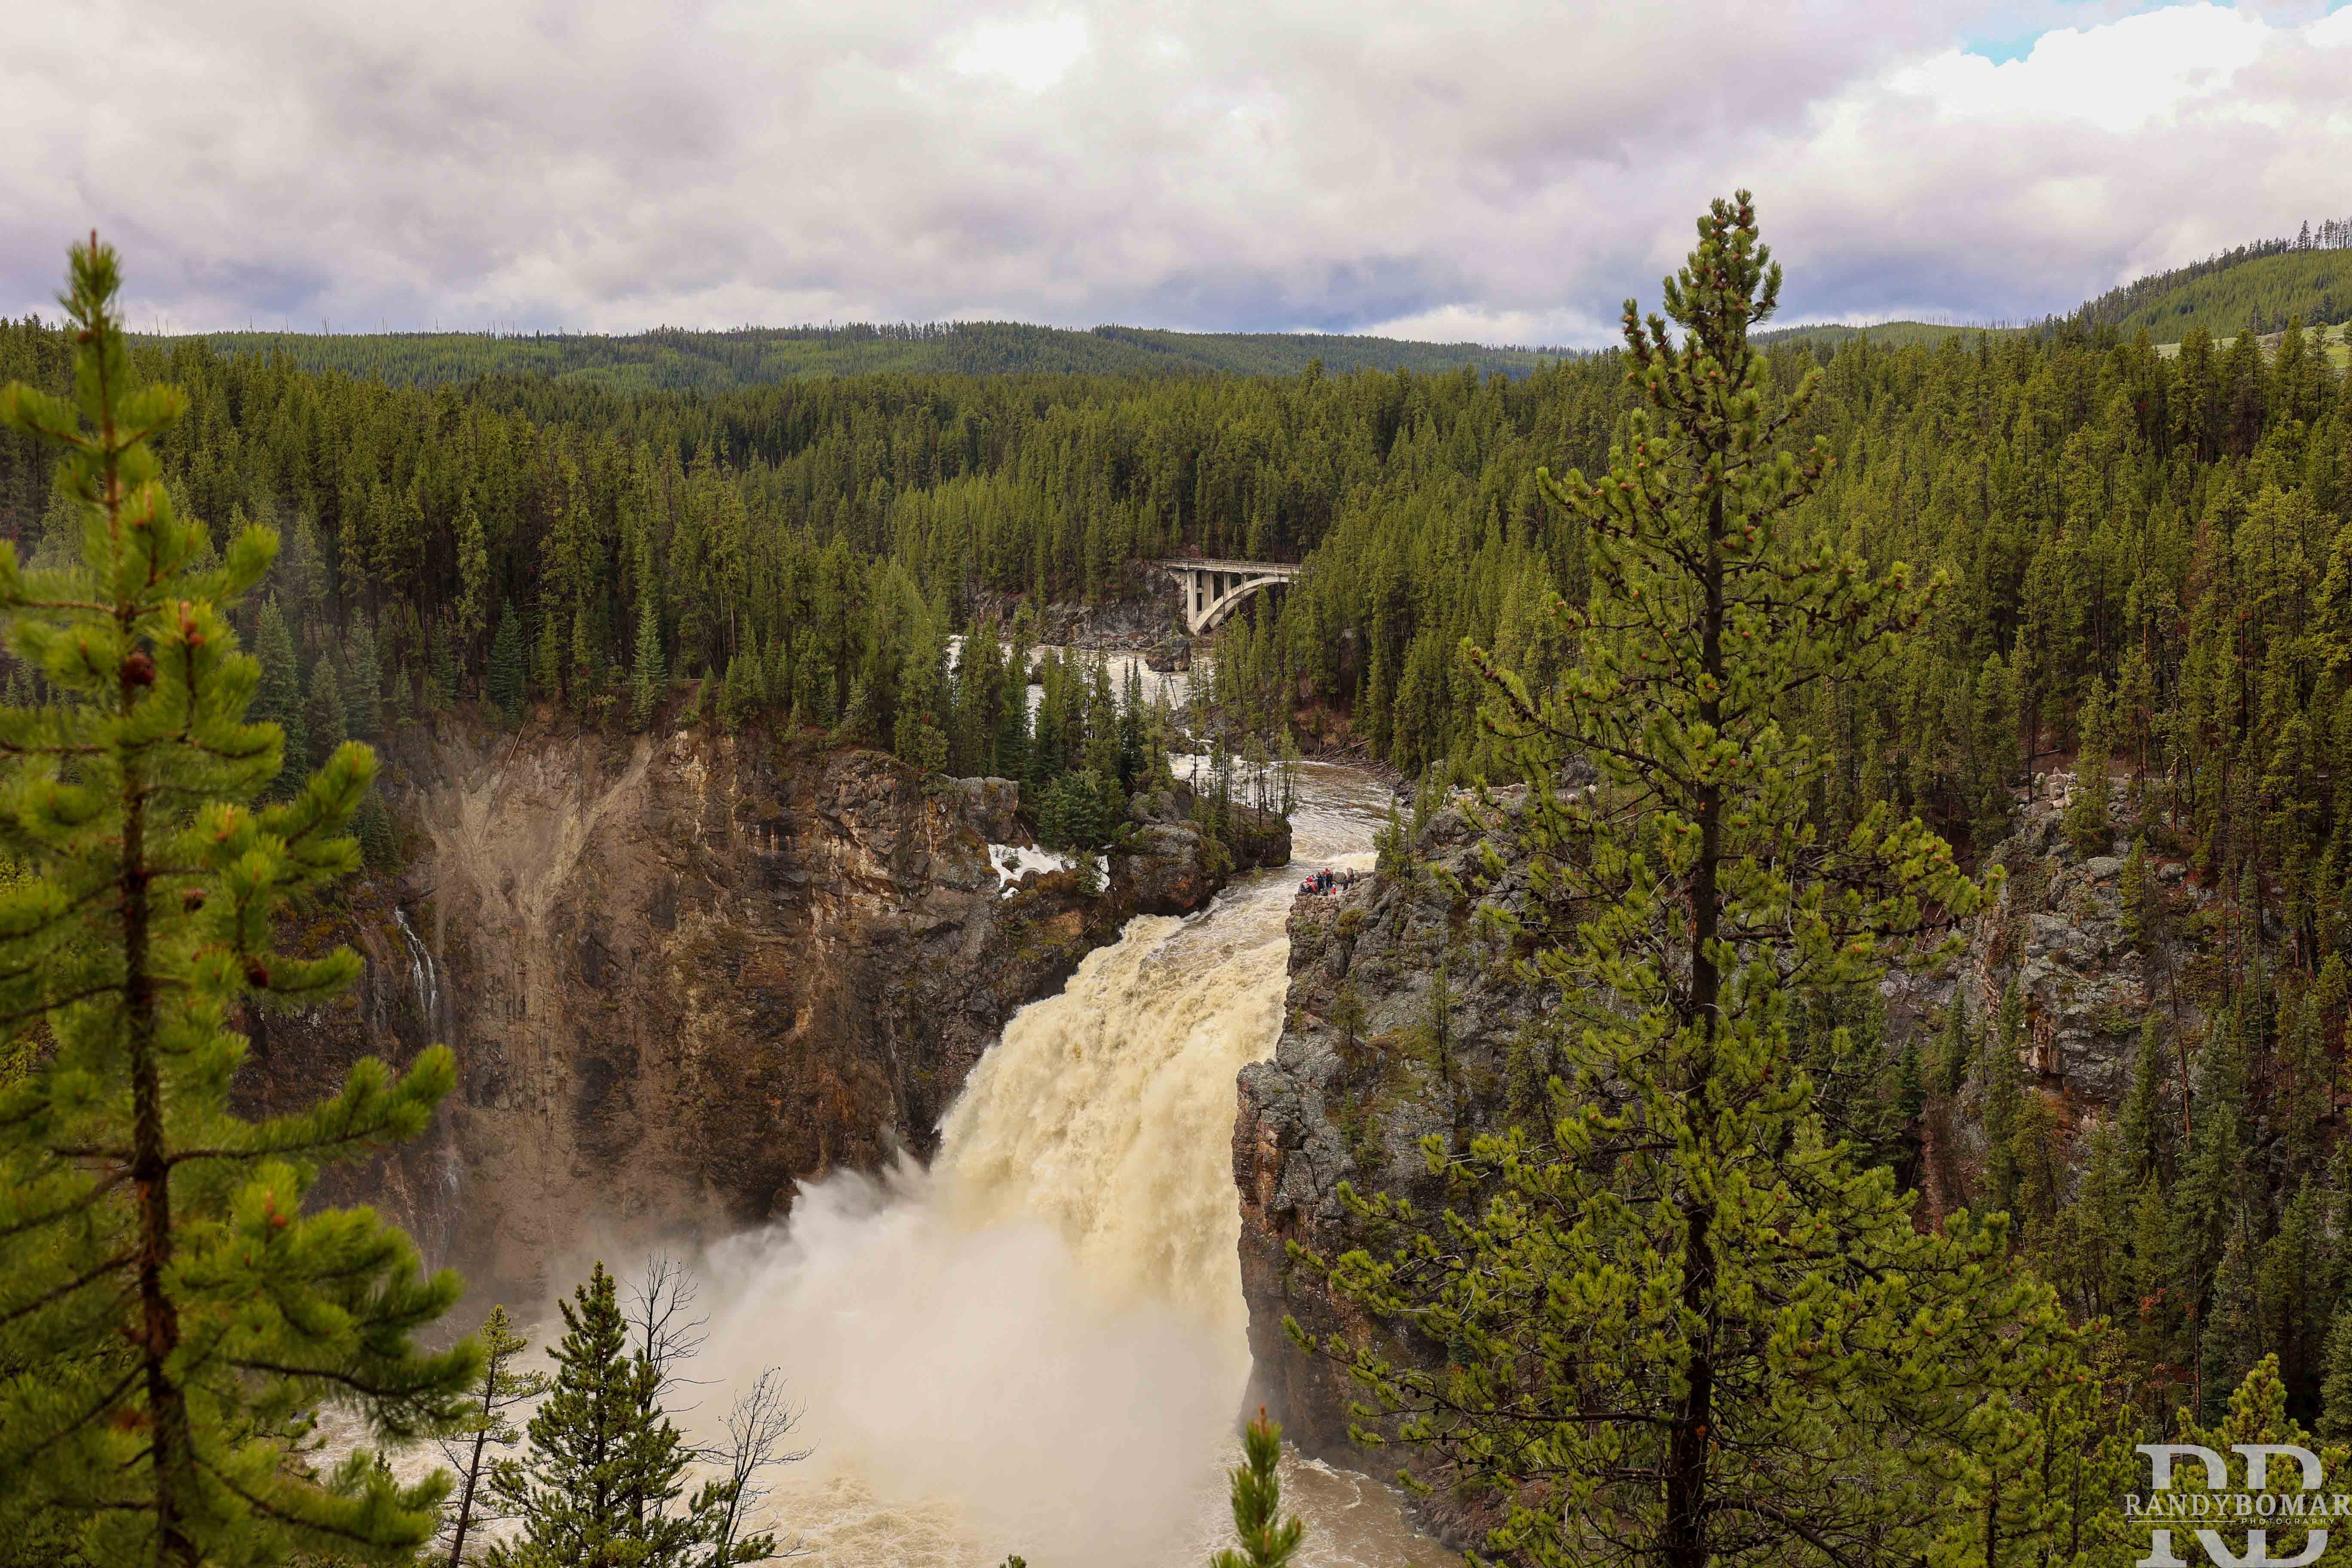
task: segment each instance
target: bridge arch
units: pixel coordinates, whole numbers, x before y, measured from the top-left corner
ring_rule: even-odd
[[[1299,564],[1204,560],[1160,562],[1160,565],[1176,578],[1183,595],[1185,622],[1189,632],[1197,637],[1212,630],[1234,613],[1244,600],[1255,595],[1296,581],[1305,571]]]

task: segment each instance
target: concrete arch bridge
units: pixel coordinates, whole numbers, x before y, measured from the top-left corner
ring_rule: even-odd
[[[1305,572],[1303,565],[1223,560],[1174,560],[1157,563],[1177,579],[1184,598],[1184,617],[1188,631],[1196,636],[1208,632],[1231,616],[1244,600],[1255,594],[1296,581]]]

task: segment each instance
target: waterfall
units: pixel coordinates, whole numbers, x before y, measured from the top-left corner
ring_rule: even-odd
[[[440,992],[437,966],[432,952],[414,929],[405,911],[395,905],[394,911],[394,920],[407,950],[410,961],[412,981],[427,1039],[437,1039],[441,1035]]]
[[[1297,871],[1251,878],[1192,920],[1138,917],[1117,943],[1089,955],[1062,992],[1017,1014],[942,1123],[940,1153],[928,1171],[908,1161],[878,1179],[844,1172],[802,1191],[788,1226],[733,1239],[705,1260],[715,1310],[698,1375],[718,1380],[697,1405],[707,1425],[763,1365],[780,1366],[806,1413],[798,1435],[816,1454],[782,1479],[768,1505],[772,1526],[840,1564],[992,1566],[1015,1551],[1034,1565],[1197,1563],[1228,1537],[1224,1469],[1250,1366],[1230,1153],[1238,1068],[1274,1047],[1286,991],[1286,916]],[[1291,1463],[1286,1486],[1311,1525],[1303,1565],[1431,1563],[1445,1556],[1405,1529],[1390,1494],[1356,1478]],[[1296,826],[1303,858],[1364,860],[1388,796],[1376,782],[1344,769],[1316,769]]]
[[[427,1258],[436,1265],[451,1258],[458,1226],[464,1165],[457,1147],[449,1105],[445,1102],[435,1110],[430,1135],[438,1147],[429,1186],[416,1194],[421,1218],[429,1222],[430,1234],[416,1237]],[[408,953],[411,983],[422,1021],[425,1043],[446,1042],[442,1016],[442,996],[437,963],[404,910],[395,905],[393,915]]]

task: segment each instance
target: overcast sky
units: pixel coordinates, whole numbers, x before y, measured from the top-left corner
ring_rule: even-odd
[[[94,225],[123,248],[139,322],[180,331],[229,327],[642,327],[974,318],[1254,331],[1308,329],[1538,344],[1602,342],[1626,291],[1651,301],[1707,196],[1747,184],[1790,275],[1783,319],[2016,319],[2065,307],[2129,277],[2327,216],[2352,216],[2352,9],[2306,3],[2150,5],[2105,0],[1104,0],[1000,8],[873,0],[550,1],[47,0],[9,6],[0,34],[0,310],[49,312],[68,239]]]

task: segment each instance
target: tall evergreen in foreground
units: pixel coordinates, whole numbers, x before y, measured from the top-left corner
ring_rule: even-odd
[[[0,604],[13,651],[47,678],[52,706],[0,709],[0,846],[20,872],[0,895],[0,1013],[11,1046],[32,1045],[38,1065],[0,1091],[0,1535],[63,1525],[89,1563],[179,1567],[279,1561],[295,1547],[361,1561],[399,1561],[431,1534],[446,1478],[405,1488],[358,1454],[329,1487],[305,1478],[288,1458],[310,1412],[331,1400],[358,1411],[379,1436],[405,1437],[446,1421],[477,1362],[472,1345],[425,1356],[411,1342],[457,1299],[456,1277],[422,1278],[408,1238],[363,1210],[303,1211],[317,1163],[415,1136],[454,1079],[450,1054],[435,1046],[403,1077],[363,1060],[336,1097],[309,1111],[255,1123],[230,1111],[227,1093],[247,1042],[226,1026],[234,1007],[317,1005],[350,982],[359,963],[347,949],[308,962],[272,950],[272,915],[284,900],[355,868],[358,850],[341,835],[375,772],[367,748],[345,744],[279,805],[248,804],[279,773],[284,741],[276,727],[245,721],[261,674],[222,614],[269,569],[276,536],[248,528],[214,565],[203,526],[175,516],[150,444],[185,407],[176,388],[132,388],[119,316],[117,257],[93,240],[73,251],[68,308],[78,346],[71,401],[15,384],[0,392],[0,420],[62,451],[56,481],[79,521],[79,565],[29,573],[0,544]]]
[[[1744,193],[1700,219],[1698,247],[1664,290],[1675,330],[1625,310],[1626,355],[1644,397],[1602,479],[1538,474],[1546,496],[1589,531],[1592,592],[1584,610],[1552,605],[1579,657],[1543,691],[1470,648],[1494,695],[1487,721],[1532,790],[1517,823],[1533,882],[1523,916],[1490,905],[1481,917],[1520,966],[1557,1062],[1548,1126],[1477,1138],[1466,1156],[1428,1139],[1431,1171],[1490,1201],[1427,1228],[1403,1202],[1349,1198],[1374,1231],[1398,1236],[1389,1257],[1356,1250],[1328,1266],[1334,1285],[1374,1315],[1446,1349],[1441,1365],[1400,1364],[1369,1344],[1330,1343],[1412,1443],[1506,1507],[1490,1546],[1524,1563],[1850,1563],[1917,1561],[1948,1521],[1948,1474],[1990,1420],[2027,1425],[2009,1399],[2065,1347],[2047,1288],[2005,1268],[2000,1230],[1959,1217],[1923,1233],[1887,1168],[1864,1169],[1831,1126],[1791,1044],[1801,1005],[1867,986],[1925,925],[1923,909],[1965,915],[1981,900],[1940,839],[1877,808],[1844,837],[1818,835],[1808,801],[1823,753],[1779,724],[1793,695],[1854,671],[1918,617],[1927,598],[1905,572],[1791,539],[1781,521],[1818,484],[1828,457],[1774,448],[1815,385],[1774,397],[1747,331],[1772,310],[1780,282]],[[1570,763],[1599,769],[1596,790],[1575,784]]]

